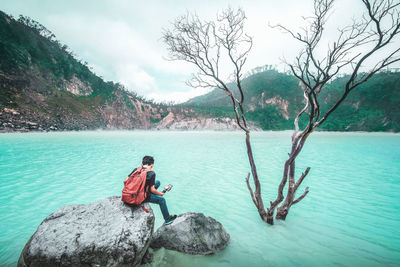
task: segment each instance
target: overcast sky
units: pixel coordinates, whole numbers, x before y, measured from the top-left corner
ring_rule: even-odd
[[[177,16],[194,11],[202,18],[213,19],[218,11],[229,6],[233,8],[241,7],[247,15],[247,30],[253,37],[253,47],[246,64],[246,71],[265,64],[274,65],[283,71],[284,66],[281,62],[282,56],[291,61],[299,49],[299,44],[278,30],[268,27],[268,23],[272,24],[281,23],[292,29],[298,29],[302,23],[301,16],[311,15],[312,0],[205,0],[188,1],[168,0],[147,1],[125,0],[58,0],[0,0],[0,10],[17,17],[21,14],[38,21],[55,34],[58,40],[69,47],[79,59],[88,62],[95,72],[106,80],[123,83],[127,88],[147,98],[159,101],[170,101],[181,102],[197,95],[203,94],[210,89],[193,89],[184,84],[194,70],[188,63],[164,60],[168,56],[165,45],[161,42],[162,29],[168,27]],[[360,15],[362,11],[361,0],[338,0],[330,20],[333,26],[339,26]]]

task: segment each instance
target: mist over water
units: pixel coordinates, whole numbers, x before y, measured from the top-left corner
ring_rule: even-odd
[[[154,170],[162,186],[170,183],[175,186],[166,196],[168,207],[172,214],[180,214],[188,211],[201,212],[220,221],[231,236],[231,242],[226,249],[217,255],[205,256],[192,256],[161,249],[155,253],[154,266],[335,266],[399,266],[400,259],[400,135],[384,133],[313,133],[296,163],[296,178],[310,165],[311,170],[298,192],[299,196],[307,185],[311,189],[306,198],[292,207],[286,221],[277,221],[273,227],[262,222],[251,200],[244,179],[250,171],[242,132],[152,132],[132,131],[128,132],[92,132],[1,134],[0,140],[0,266],[15,266],[23,247],[44,218],[63,205],[88,203],[121,193],[124,178],[139,165],[144,154],[155,156]],[[283,166],[290,148],[290,132],[256,132],[251,134],[254,154],[260,178],[265,205],[275,199],[282,174]],[[158,206],[152,205],[156,218],[155,230],[162,224],[162,216]]]

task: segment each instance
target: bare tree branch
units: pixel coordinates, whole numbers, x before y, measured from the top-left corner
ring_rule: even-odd
[[[309,187],[306,187],[304,193],[295,200],[293,201],[291,205],[295,204],[302,200],[308,193],[309,191]]]
[[[177,18],[172,24],[172,30],[164,30],[162,38],[167,47],[171,60],[182,60],[194,64],[198,71],[187,84],[193,87],[205,87],[218,88],[224,91],[227,96],[231,99],[233,110],[237,124],[246,133],[246,144],[248,157],[255,188],[254,192],[249,183],[249,175],[246,180],[247,186],[253,201],[262,219],[266,222],[266,213],[261,195],[261,188],[250,142],[250,133],[245,114],[245,110],[243,105],[245,98],[241,81],[243,68],[253,44],[252,37],[246,34],[244,30],[244,23],[246,19],[244,11],[240,8],[236,10],[228,8],[217,15],[216,21],[201,21],[197,15],[188,13],[185,15]],[[234,81],[239,93],[239,98],[234,94],[220,75],[220,67],[221,57],[226,54],[221,51],[226,52],[227,60],[231,63],[232,69],[231,77],[234,77]]]
[[[245,180],[249,191],[254,204],[255,204],[256,208],[258,205],[257,201],[254,195],[254,193],[251,187],[249,182],[250,174],[249,172],[248,175],[246,178],[246,180]]]

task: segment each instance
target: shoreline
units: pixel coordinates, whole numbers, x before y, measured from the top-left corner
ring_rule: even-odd
[[[243,131],[239,129],[237,130],[227,130],[211,129],[189,130],[181,130],[173,129],[175,130],[163,129],[113,129],[95,129],[91,130],[65,130],[61,131],[53,130],[41,130],[43,131],[35,130],[31,131],[27,130],[23,131],[16,131],[0,130],[0,135],[7,134],[49,134],[53,133],[57,134],[64,133],[118,133],[135,133],[155,132],[166,133],[242,133]],[[386,131],[332,131],[316,130],[313,134],[322,134],[320,133],[334,134],[395,134],[393,135],[400,134],[400,132]],[[295,130],[255,130],[250,132],[253,134],[262,133],[291,133]]]

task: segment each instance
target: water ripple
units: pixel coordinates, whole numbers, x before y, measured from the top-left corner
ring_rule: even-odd
[[[310,165],[311,171],[299,190],[299,195],[306,186],[310,186],[310,192],[304,200],[293,206],[286,221],[279,221],[272,227],[262,222],[251,200],[244,180],[250,170],[246,154],[243,134],[239,132],[83,132],[15,135],[9,134],[0,135],[0,242],[0,266],[14,266],[24,245],[44,218],[62,205],[88,203],[108,196],[120,194],[123,180],[140,162],[141,157],[146,154],[154,155],[156,160],[155,170],[162,185],[173,183],[175,188],[165,196],[171,213],[182,213],[188,211],[202,212],[221,221],[230,234],[233,242],[221,253],[208,257],[197,257],[164,250],[156,253],[154,266],[292,266],[296,265],[311,266],[331,265],[340,266],[379,266],[398,265],[400,261],[400,204],[398,197],[400,190],[400,135],[385,134],[315,133],[296,162],[296,178]],[[254,153],[260,177],[265,205],[275,197],[290,143],[290,132],[265,132],[251,135]],[[155,205],[156,227],[162,223],[161,213]]]

